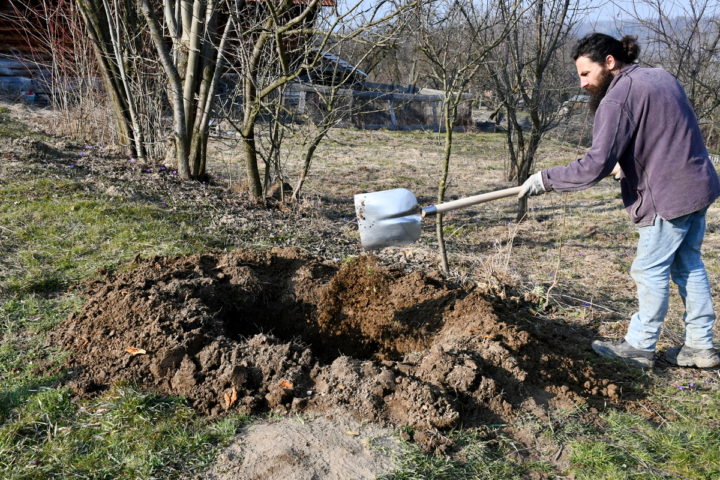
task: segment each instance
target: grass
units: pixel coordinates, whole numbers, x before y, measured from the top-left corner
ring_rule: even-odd
[[[45,298],[36,294],[6,296],[0,308],[0,420],[7,420],[15,408],[24,404],[40,388],[49,387],[57,383],[61,375],[58,368],[64,357],[62,353],[44,345],[45,334],[71,311],[79,307],[82,299],[73,295],[64,295],[51,298]]]
[[[9,263],[17,270],[4,283],[4,287],[12,293],[49,293],[66,288],[89,276],[100,268],[111,268],[128,261],[135,256],[174,255],[196,251],[213,246],[213,239],[203,235],[203,216],[190,208],[171,211],[160,203],[130,201],[100,196],[96,193],[84,191],[79,183],[70,179],[31,178],[0,185],[0,196],[5,200],[0,206],[0,224],[9,235],[1,242]]]
[[[516,450],[512,440],[495,431],[489,440],[485,431],[473,429],[451,431],[450,437],[456,446],[457,450],[452,457],[443,455],[427,455],[414,444],[404,444],[404,456],[399,459],[399,468],[391,474],[381,477],[384,480],[414,480],[418,479],[447,480],[463,479],[472,480],[492,480],[496,479],[517,480],[527,478],[531,472],[548,474],[553,471],[553,467],[547,463],[532,461],[521,461],[515,456]]]
[[[313,234],[269,229],[251,222],[221,241],[214,235],[202,208],[176,199],[116,197],[101,192],[67,164],[55,171],[43,165],[17,167],[0,178],[0,398],[0,479],[71,478],[116,479],[185,478],[207,465],[247,419],[239,416],[210,421],[196,416],[180,398],[169,398],[138,391],[129,385],[117,385],[93,399],[77,399],[62,385],[64,353],[48,345],[48,332],[85,302],[75,287],[98,276],[98,272],[125,268],[135,256],[176,255],[241,244],[269,246],[290,243],[312,250]],[[607,412],[596,423],[587,411],[547,411],[548,418],[528,418],[526,424],[511,427],[529,429],[547,449],[519,453],[517,444],[499,428],[490,438],[473,429],[460,429],[449,434],[459,448],[450,455],[427,455],[410,443],[388,480],[417,479],[485,479],[544,478],[572,474],[578,479],[671,478],[720,478],[720,400],[716,383],[666,388],[674,380],[658,375],[647,402],[660,407],[652,421],[637,413]],[[487,265],[531,289],[545,292],[553,285],[551,300],[563,320],[597,328],[600,333],[617,336],[632,308],[632,284],[627,274],[635,239],[619,204],[615,183],[607,181],[595,189],[572,196],[546,195],[532,202],[532,221],[513,225],[514,202],[494,202],[445,217],[452,264],[471,278],[481,278]],[[442,138],[438,134],[336,130],[320,150],[307,188],[310,195],[325,196],[350,215],[352,193],[403,186],[434,202]],[[456,134],[449,195],[461,196],[508,186],[503,176],[504,136],[489,134]],[[539,168],[562,163],[577,156],[578,148],[550,141],[540,152]],[[37,133],[13,119],[8,110],[0,107],[0,137],[15,138]],[[711,253],[720,246],[720,232],[711,229],[706,239],[706,262],[714,284],[720,274],[720,257]],[[434,224],[429,221],[421,242],[432,244]],[[711,208],[707,223],[717,223],[717,208]],[[511,246],[511,256],[494,264],[494,255],[505,255]],[[566,460],[557,461],[555,452],[569,452]],[[682,305],[671,304],[671,315],[679,313]],[[292,171],[292,152],[287,152],[288,169]]]
[[[8,107],[0,106],[0,137],[10,138],[13,139],[28,135],[32,131],[24,124],[14,119],[9,108]]]
[[[185,478],[211,459],[217,445],[229,440],[247,419],[237,416],[230,416],[215,422],[197,418],[181,399],[162,397],[140,392],[127,386],[117,385],[96,399],[78,404],[66,388],[40,388],[0,429],[0,475],[6,480],[65,478],[90,479],[114,479]]]
[[[668,416],[658,421],[650,421],[638,415],[612,411],[602,416],[608,426],[592,438],[580,437],[571,443],[573,470],[579,480],[640,478],[647,479],[720,479],[720,394],[715,390],[710,390],[707,384],[698,385],[690,382],[684,385],[677,385],[673,391],[667,389],[655,395],[663,400]]]

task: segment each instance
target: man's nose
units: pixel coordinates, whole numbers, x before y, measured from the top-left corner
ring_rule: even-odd
[[[581,88],[586,89],[589,83],[587,79],[585,78],[581,78],[580,80],[580,84]]]

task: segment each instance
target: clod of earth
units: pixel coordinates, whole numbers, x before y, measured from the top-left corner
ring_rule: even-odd
[[[288,413],[319,412],[339,407],[366,419],[411,427],[417,442],[432,450],[446,444],[442,431],[459,425],[474,426],[489,423],[508,423],[527,410],[540,415],[548,406],[596,408],[634,398],[640,393],[628,389],[630,372],[595,357],[588,346],[594,333],[584,328],[533,318],[530,304],[520,298],[454,286],[437,276],[417,271],[409,273],[380,265],[375,257],[363,256],[343,264],[327,262],[294,249],[275,249],[267,252],[249,251],[139,260],[124,272],[88,286],[88,303],[53,332],[50,340],[71,351],[72,386],[82,395],[98,391],[117,381],[129,381],[156,392],[185,396],[199,412],[215,416],[233,408],[255,413],[271,410]]]

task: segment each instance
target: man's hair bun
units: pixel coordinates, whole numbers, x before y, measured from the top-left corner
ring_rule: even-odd
[[[626,35],[622,37],[621,41],[626,58],[624,59],[626,63],[636,63],[640,53],[640,47],[637,41],[637,36]]]

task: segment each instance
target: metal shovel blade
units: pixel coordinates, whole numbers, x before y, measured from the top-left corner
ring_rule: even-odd
[[[419,239],[421,231],[421,211],[416,198],[410,190],[402,188],[359,194],[354,195],[354,200],[362,247],[369,250],[383,248],[385,247],[412,243]]]
[[[494,200],[518,195],[522,190],[523,186],[518,186],[476,195],[438,204],[420,208],[412,191],[402,188],[383,191],[359,194],[354,196],[355,206],[357,215],[362,246],[366,249],[377,249],[389,246],[412,243],[420,238],[422,217],[434,215]]]

